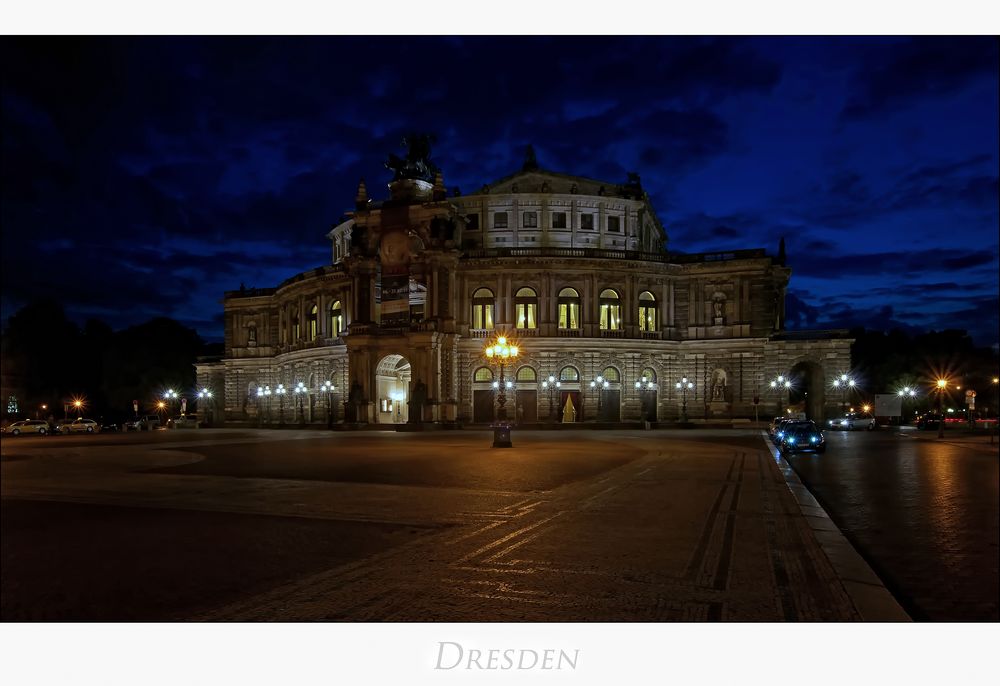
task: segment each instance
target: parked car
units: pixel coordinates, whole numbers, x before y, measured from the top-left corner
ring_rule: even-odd
[[[774,436],[781,422],[787,418],[784,416],[777,416],[773,418],[768,427],[768,434],[771,438]]]
[[[825,453],[826,447],[824,434],[814,422],[801,422],[788,426],[778,446],[780,451],[787,454],[799,452],[815,452],[819,454]]]
[[[828,420],[828,426],[830,429],[851,430],[858,429],[873,430],[876,425],[876,419],[872,416],[867,416],[857,413],[849,413],[841,417]]]
[[[134,423],[137,430],[151,430],[159,428],[160,424],[160,419],[159,415],[153,414],[140,416]]]
[[[100,431],[101,427],[95,420],[84,418],[78,418],[71,420],[63,420],[55,425],[57,433],[96,433]]]
[[[916,425],[918,429],[937,429],[939,424],[942,419],[942,414],[928,412],[918,417],[917,420]]]
[[[169,419],[167,423],[167,428],[198,428],[198,419],[196,414],[191,413],[187,414],[183,414]]]
[[[48,423],[41,420],[23,420],[12,423],[4,428],[3,432],[16,436],[23,434],[31,434],[46,435],[50,430]]]

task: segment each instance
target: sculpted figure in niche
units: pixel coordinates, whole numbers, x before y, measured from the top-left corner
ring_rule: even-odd
[[[727,382],[727,373],[722,369],[717,369],[713,372],[712,389],[712,400],[725,400],[726,396]]]
[[[255,325],[248,326],[248,346],[253,347],[257,345],[257,329]]]

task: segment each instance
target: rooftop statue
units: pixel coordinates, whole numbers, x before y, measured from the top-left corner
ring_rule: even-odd
[[[385,164],[386,168],[394,172],[393,182],[405,179],[417,179],[432,183],[439,169],[430,159],[430,145],[434,138],[426,134],[411,133],[406,135],[402,141],[402,145],[408,149],[405,159],[391,153]]]

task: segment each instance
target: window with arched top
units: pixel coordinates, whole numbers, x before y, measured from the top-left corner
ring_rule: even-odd
[[[562,382],[574,382],[579,381],[579,372],[574,366],[565,366],[560,371],[559,380]]]
[[[314,304],[309,311],[308,320],[308,336],[309,340],[315,340],[318,335],[318,305]]]
[[[620,382],[620,374],[618,370],[614,367],[608,367],[603,370],[602,376],[605,380],[611,382]]]
[[[644,383],[656,383],[657,377],[655,371],[651,368],[647,367],[642,370],[639,380]]]
[[[523,366],[517,370],[515,378],[517,381],[533,382],[538,378],[536,372],[531,366]]]
[[[559,329],[580,329],[580,298],[579,294],[575,289],[566,287],[560,290],[557,299],[558,315],[557,320]]]
[[[524,287],[517,290],[515,294],[515,316],[516,328],[521,329],[537,329],[537,320],[538,300],[536,292],[532,288]]]
[[[619,295],[613,289],[606,289],[601,291],[599,298],[600,318],[600,330],[620,330],[622,327],[621,314],[621,307]]]
[[[489,382],[493,381],[494,376],[492,370],[487,367],[480,367],[475,371],[474,376],[474,381],[479,382]]]
[[[655,298],[649,291],[644,291],[639,296],[639,306],[638,319],[640,331],[647,332],[653,332],[657,330],[657,306]]]
[[[494,315],[495,301],[493,292],[487,288],[479,288],[473,293],[472,304],[472,329],[494,329]]]
[[[336,300],[330,305],[329,316],[330,317],[329,328],[330,336],[334,338],[340,337],[343,331],[344,327],[342,305],[340,300]]]

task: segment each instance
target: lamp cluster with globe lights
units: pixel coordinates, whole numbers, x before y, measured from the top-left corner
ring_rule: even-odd
[[[686,423],[687,419],[686,407],[687,401],[687,395],[688,391],[693,390],[695,386],[694,382],[689,380],[685,375],[681,380],[675,383],[675,388],[681,391],[682,395],[682,404],[681,421]]]
[[[561,381],[551,374],[546,379],[541,382],[541,389],[548,392],[549,414],[550,420],[554,420],[555,415],[554,408],[554,396],[561,387]]]

